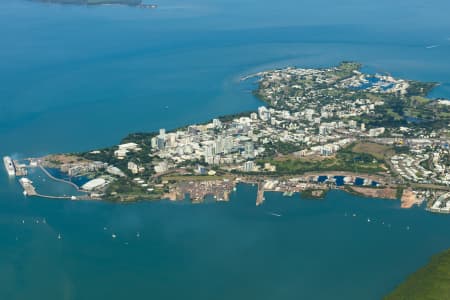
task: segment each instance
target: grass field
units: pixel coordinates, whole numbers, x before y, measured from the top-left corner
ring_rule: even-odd
[[[388,300],[450,300],[450,249],[442,253],[434,256],[433,256],[428,264],[409,277],[405,282],[400,285],[390,294],[383,299]]]
[[[376,150],[368,143],[366,144],[352,146],[342,149],[333,156],[323,157],[323,159],[312,159],[309,157],[294,158],[293,156],[287,156],[282,159],[278,159],[262,160],[258,162],[261,164],[268,162],[276,166],[277,174],[283,175],[286,174],[302,174],[306,172],[327,171],[342,171],[373,174],[379,172],[386,171],[382,164],[383,158],[379,159],[371,154],[374,153],[381,158],[388,149],[380,148],[380,147]],[[357,151],[352,148],[358,146]],[[373,145],[382,146],[377,144]]]
[[[375,143],[369,142],[359,142],[354,145],[351,150],[356,153],[367,153],[373,156],[379,160],[384,160],[394,155],[395,153],[394,149],[392,147]]]

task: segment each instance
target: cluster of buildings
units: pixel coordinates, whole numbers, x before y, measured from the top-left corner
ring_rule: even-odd
[[[196,164],[210,166],[219,166],[228,170],[237,170],[245,172],[259,171],[259,166],[254,162],[256,158],[263,156],[272,149],[276,149],[279,142],[299,146],[298,154],[303,155],[315,154],[324,155],[330,155],[354,141],[356,136],[362,135],[371,136],[377,136],[384,133],[384,128],[372,129],[366,132],[364,124],[359,125],[356,121],[340,121],[322,122],[320,118],[305,118],[305,114],[309,114],[311,110],[293,113],[286,110],[279,110],[262,106],[256,112],[224,122],[218,119],[206,124],[192,125],[174,132],[167,133],[165,129],[161,129],[158,135],[151,139],[151,155],[154,161],[154,169],[156,173],[163,173],[180,166]],[[270,166],[265,166],[267,170],[275,170]]]
[[[355,117],[365,113],[373,112],[377,106],[385,104],[380,98],[374,98],[362,97],[357,90],[363,90],[375,92],[392,93],[398,92],[405,93],[408,86],[408,82],[403,80],[397,80],[389,76],[375,75],[378,81],[371,84],[365,83],[365,75],[356,70],[353,71],[354,76],[348,78],[343,80],[339,75],[339,68],[323,69],[302,69],[288,68],[286,69],[257,73],[256,75],[260,77],[260,88],[258,92],[263,99],[275,107],[281,107],[293,111],[301,112],[305,119],[311,122],[321,118],[326,119],[339,119]],[[390,88],[380,88],[389,85]]]
[[[107,168],[108,164],[103,162],[97,161],[79,161],[81,162],[72,163],[68,163],[61,165],[60,169],[67,174],[72,177],[81,176],[90,173],[99,171]]]
[[[96,161],[82,161],[62,166],[62,170],[72,177],[88,173],[102,173],[102,177],[93,180],[84,185],[85,190],[95,190],[103,187],[118,177],[126,177],[133,187],[137,186],[149,193],[160,191],[168,192],[170,183],[158,179],[171,173],[178,175],[215,175],[220,168],[221,174],[234,171],[247,173],[258,172],[276,172],[276,167],[268,162],[262,164],[260,158],[272,157],[277,153],[287,153],[299,156],[329,156],[358,140],[369,140],[376,143],[386,144],[407,145],[409,149],[402,154],[398,153],[387,160],[393,171],[407,183],[450,185],[450,154],[448,144],[436,142],[435,132],[428,133],[412,127],[389,128],[388,134],[384,127],[366,128],[360,117],[379,113],[387,94],[405,95],[411,83],[385,75],[366,75],[358,71],[357,65],[349,64],[340,67],[325,69],[305,69],[289,68],[258,73],[259,81],[258,95],[271,106],[260,106],[257,111],[244,115],[213,120],[207,123],[191,125],[169,132],[164,129],[150,136],[142,144],[138,141],[121,144],[111,150],[109,164]],[[227,179],[209,181],[181,181],[170,186],[171,198],[178,199],[188,193],[197,201],[211,194],[218,200],[227,200],[235,183]],[[259,190],[278,191],[290,193],[311,189],[323,190],[323,185],[309,180],[291,179],[287,180],[266,180],[258,183]],[[435,210],[446,210],[450,205],[447,197],[440,196],[433,206]],[[105,155],[103,151],[94,151],[90,154]]]
[[[450,213],[450,193],[445,193],[438,197],[438,198],[429,209],[429,210],[433,212],[446,213]]]
[[[450,171],[448,165],[450,158],[450,153],[448,143],[432,143],[432,141],[427,139],[415,139],[408,142],[411,146],[409,153],[395,155],[390,158],[394,171],[407,181],[419,183],[430,183],[444,185],[450,185]]]

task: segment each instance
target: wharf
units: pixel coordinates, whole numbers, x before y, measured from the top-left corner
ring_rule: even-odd
[[[264,191],[265,193],[264,187],[262,183],[258,183],[258,189],[256,201],[256,206],[257,206],[261,205],[264,201],[265,200],[264,195]]]
[[[33,182],[27,178],[21,178],[20,180],[19,178],[19,183],[20,183],[24,190],[24,194],[30,196],[37,196],[38,194],[35,189],[33,185]]]
[[[16,170],[16,176],[26,176],[28,175],[27,166],[25,164],[21,164],[19,161],[15,160],[14,159],[14,163]]]

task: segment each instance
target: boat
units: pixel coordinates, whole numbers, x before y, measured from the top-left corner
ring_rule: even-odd
[[[9,176],[14,176],[16,175],[16,171],[13,160],[9,156],[5,156],[4,158],[3,156],[4,165],[7,172]]]
[[[281,217],[282,215],[277,213],[271,212],[269,214],[276,217]]]

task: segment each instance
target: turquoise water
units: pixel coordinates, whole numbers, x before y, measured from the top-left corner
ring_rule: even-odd
[[[388,1],[301,1],[227,1],[223,0],[161,1],[157,10],[142,10],[119,6],[89,7],[50,5],[18,0],[2,0],[0,4],[0,155],[33,156],[56,152],[86,150],[114,144],[130,131],[150,131],[162,127],[171,128],[229,113],[254,109],[261,103],[251,95],[252,83],[239,83],[240,76],[269,68],[293,65],[316,67],[332,65],[342,60],[358,60],[370,71],[387,72],[406,78],[441,82],[441,86],[432,93],[432,97],[450,97],[450,22],[447,16],[449,1],[394,3]],[[429,214],[422,209],[399,210],[399,202],[360,198],[339,192],[331,192],[324,201],[301,200],[298,195],[288,198],[271,193],[262,207],[254,207],[256,192],[252,186],[241,186],[229,203],[200,205],[160,202],[119,205],[97,202],[76,202],[23,198],[20,186],[0,172],[0,299],[122,299],[126,297],[136,299],[231,299],[378,299],[425,262],[433,254],[450,247],[449,217]]]

